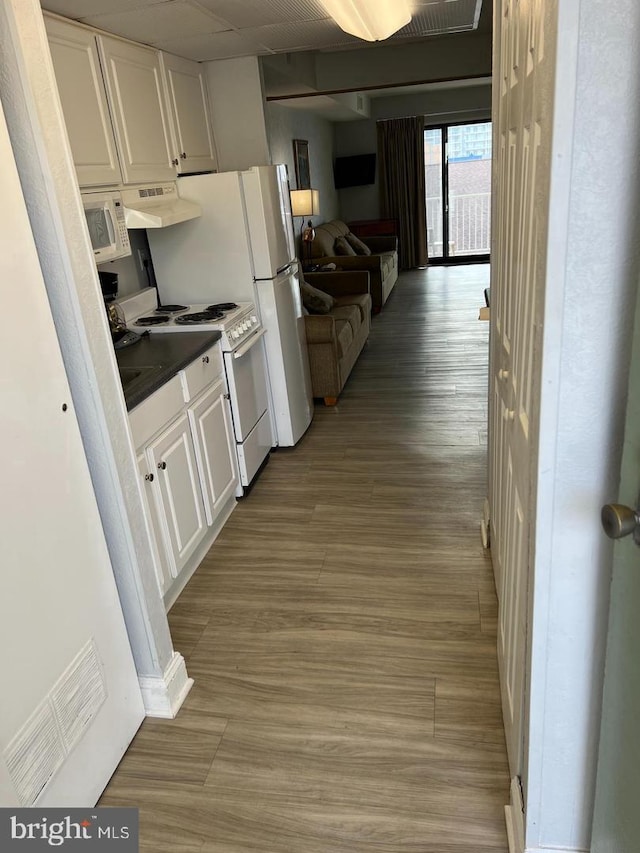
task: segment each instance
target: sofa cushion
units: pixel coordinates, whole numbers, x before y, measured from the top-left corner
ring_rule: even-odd
[[[336,308],[348,305],[356,305],[359,309],[361,320],[364,321],[371,312],[371,296],[367,293],[363,293],[361,294],[353,294],[335,298],[335,306],[331,313],[335,312]]]
[[[339,220],[332,220],[315,228],[315,238],[311,245],[312,257],[317,258],[335,256],[336,254],[334,245],[336,238],[343,236],[349,231],[348,226],[343,222]]]
[[[335,305],[335,299],[330,295],[308,284],[303,279],[300,283],[300,289],[303,305],[310,313],[321,314],[328,314]]]
[[[356,256],[356,252],[349,243],[344,236],[340,236],[336,238],[334,245],[335,254],[339,256]]]
[[[351,325],[348,320],[337,319],[335,322],[338,356],[339,359],[343,358],[350,348],[353,341],[353,333]]]
[[[366,256],[371,255],[371,250],[355,235],[350,232],[345,235],[346,242],[347,241],[357,255],[364,255]]]
[[[337,322],[340,320],[346,320],[350,325],[354,336],[356,335],[362,323],[362,319],[358,305],[348,304],[346,305],[336,306],[332,309],[331,314]]]

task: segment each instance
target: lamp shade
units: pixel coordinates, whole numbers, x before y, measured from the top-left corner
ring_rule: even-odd
[[[319,192],[315,189],[290,190],[292,213],[293,216],[302,216],[304,217],[317,215],[320,213],[319,204]]]
[[[411,21],[411,9],[408,0],[320,0],[321,4],[342,30],[361,39],[369,41],[379,41],[387,38],[399,30]]]

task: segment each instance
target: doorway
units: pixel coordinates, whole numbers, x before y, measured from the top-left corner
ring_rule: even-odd
[[[427,213],[427,242],[430,263],[463,263],[489,261],[491,221],[491,137],[492,129],[490,120],[469,123],[445,125],[424,129],[425,178]]]

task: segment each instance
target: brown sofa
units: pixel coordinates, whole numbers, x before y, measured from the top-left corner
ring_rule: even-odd
[[[305,273],[304,278],[312,286],[334,297],[335,303],[328,314],[306,314],[305,325],[310,366],[313,397],[324,398],[325,405],[335,405],[350,373],[368,338],[371,319],[371,298],[369,290],[369,273],[365,271]]]
[[[335,263],[338,268],[344,270],[367,270],[370,275],[370,290],[372,301],[373,312],[378,314],[386,301],[398,278],[398,264],[397,237],[391,236],[370,237],[363,241],[371,251],[372,255],[348,255],[338,254],[335,249],[335,240],[349,233],[349,227],[341,220],[334,220],[315,227],[315,238],[311,244],[311,256],[313,264],[320,265]]]

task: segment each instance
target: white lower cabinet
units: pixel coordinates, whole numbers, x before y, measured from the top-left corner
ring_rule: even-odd
[[[158,508],[165,534],[171,562],[171,573],[176,578],[205,534],[207,524],[188,417],[184,413],[148,446],[146,453],[150,466],[157,479],[156,495],[159,499]]]
[[[235,446],[233,430],[224,382],[220,380],[204,393],[187,409],[193,433],[196,439],[196,454],[203,491],[207,521],[209,525],[213,523],[221,508],[235,492],[238,480],[237,467],[229,449]]]
[[[147,521],[154,547],[153,556],[159,588],[169,607],[202,558],[234,506],[238,477],[234,438],[227,392],[218,344],[132,411],[130,420],[146,502]],[[183,397],[179,403],[176,399],[176,391],[181,388]],[[196,371],[200,382],[193,382]]]
[[[147,524],[151,542],[151,552],[158,585],[163,596],[172,585],[174,577],[171,572],[167,551],[162,538],[162,529],[155,503],[153,492],[153,482],[156,476],[151,470],[144,451],[137,454],[137,465],[144,484],[143,500]]]

